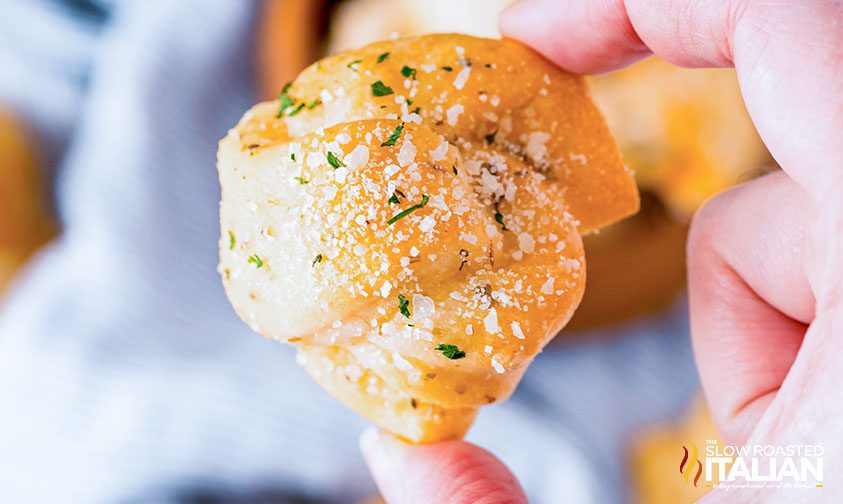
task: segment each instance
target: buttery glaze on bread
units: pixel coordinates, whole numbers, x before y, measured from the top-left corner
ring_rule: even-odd
[[[635,185],[599,112],[592,103],[582,78],[562,72],[519,43],[454,35],[433,35],[383,42],[324,59],[305,70],[277,101],[259,104],[220,142],[219,169],[222,188],[220,267],[228,297],[238,313],[257,333],[298,346],[300,363],[330,394],[379,425],[415,443],[462,437],[480,406],[508,398],[531,360],[570,318],[584,292],[585,264],[580,234],[634,213],[639,202]]]

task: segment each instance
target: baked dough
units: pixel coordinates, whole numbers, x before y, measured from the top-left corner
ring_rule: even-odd
[[[220,269],[229,299],[240,316],[259,334],[296,345],[300,363],[327,392],[382,427],[413,442],[431,442],[463,436],[480,406],[508,398],[531,360],[569,319],[584,293],[585,271],[581,234],[634,213],[639,205],[634,182],[582,78],[561,71],[518,42],[453,35],[432,35],[381,42],[324,59],[305,70],[278,101],[256,105],[220,143],[218,164],[222,189]]]

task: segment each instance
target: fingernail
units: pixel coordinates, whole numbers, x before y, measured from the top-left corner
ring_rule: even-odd
[[[403,457],[404,451],[406,444],[401,441],[390,434],[374,427],[368,427],[361,435],[359,441],[360,448],[366,458],[370,460],[370,463],[389,464],[400,462]]]
[[[372,426],[364,430],[359,439],[359,446],[364,455],[369,456],[375,448],[378,441],[379,433],[378,429]]]
[[[499,22],[500,28],[503,34],[507,35],[511,33],[517,33],[519,28],[526,23],[522,21],[536,9],[530,8],[535,1],[529,0],[520,0],[513,3],[501,11],[499,15]]]
[[[534,0],[519,0],[514,2],[505,8],[501,11],[501,15],[504,16],[512,15],[514,13],[519,13],[525,9],[529,9],[535,5],[541,3]]]
[[[501,10],[499,14],[499,18],[504,19],[512,15],[513,12],[517,12],[520,8],[520,6],[523,2],[523,0],[519,0],[507,6]]]
[[[363,432],[359,439],[359,446],[375,481],[381,493],[389,502],[402,502],[403,476],[400,471],[401,464],[400,447],[399,441],[390,435],[382,432],[371,426]]]

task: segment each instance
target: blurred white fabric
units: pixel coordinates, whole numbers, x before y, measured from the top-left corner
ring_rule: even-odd
[[[293,363],[293,350],[250,333],[228,306],[216,271],[219,191],[215,167],[216,142],[257,99],[253,92],[253,2],[226,0],[109,2],[42,0],[0,1],[0,103],[17,111],[36,130],[46,173],[52,178],[63,235],[32,262],[0,312],[0,502],[353,502],[374,490],[357,449],[357,436],[366,422],[327,396]],[[469,438],[494,451],[514,469],[535,503],[623,502],[629,496],[622,455],[632,430],[654,419],[677,417],[697,386],[682,302],[671,314],[627,327],[622,335],[556,346],[539,357],[512,401],[484,409]]]

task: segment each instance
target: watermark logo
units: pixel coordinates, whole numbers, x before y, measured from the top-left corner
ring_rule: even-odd
[[[702,454],[694,442],[682,446],[682,455],[678,470],[686,483],[695,487],[700,486],[719,488],[822,488],[824,479],[824,451],[821,445],[802,444],[784,445],[722,445],[716,440],[707,440]]]
[[[702,474],[702,464],[698,457],[698,450],[696,444],[690,443],[690,450],[684,444],[682,447],[684,451],[684,454],[679,466],[680,474],[682,474],[685,482],[688,483],[692,482],[694,487],[698,486],[699,480]]]

